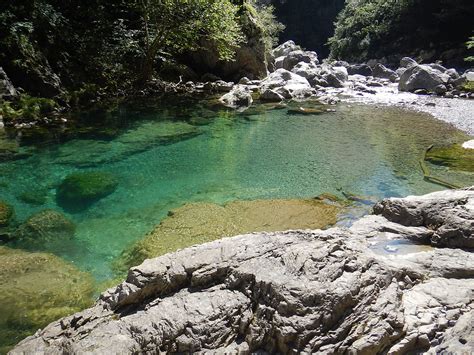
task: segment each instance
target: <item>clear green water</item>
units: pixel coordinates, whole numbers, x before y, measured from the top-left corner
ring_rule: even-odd
[[[33,213],[48,208],[60,210],[55,201],[55,189],[66,175],[80,171],[106,171],[116,175],[120,185],[115,192],[80,213],[65,214],[78,225],[73,241],[59,243],[47,250],[72,262],[81,269],[92,273],[99,282],[113,277],[112,262],[129,245],[143,236],[166,215],[169,210],[191,201],[223,202],[238,199],[312,197],[325,192],[341,195],[341,191],[372,198],[425,193],[443,188],[424,181],[418,161],[429,144],[444,142],[461,142],[468,138],[465,134],[426,115],[393,108],[342,104],[336,107],[337,112],[318,115],[289,115],[286,108],[273,109],[269,106],[259,106],[242,113],[233,112],[204,103],[185,101],[178,103],[160,101],[124,105],[111,112],[93,112],[79,116],[75,127],[64,131],[23,134],[20,149],[31,155],[27,158],[0,163],[0,200],[5,200],[15,207],[17,220],[21,222]],[[17,198],[23,191],[47,189],[47,201],[42,207],[28,204]],[[432,166],[434,173],[465,185],[474,183],[472,175],[455,173]],[[2,137],[4,145],[9,139]]]

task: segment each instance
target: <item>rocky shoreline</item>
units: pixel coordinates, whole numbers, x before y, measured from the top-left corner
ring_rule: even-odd
[[[440,63],[420,64],[408,57],[401,59],[399,68],[392,70],[375,60],[360,64],[352,64],[342,61],[319,61],[317,53],[312,51],[306,51],[292,41],[286,41],[271,52],[267,65],[267,76],[260,80],[243,77],[236,83],[225,81],[210,73],[206,77],[211,81],[197,82],[180,80],[176,83],[163,81],[158,79],[151,80],[142,90],[118,93],[113,101],[144,97],[154,97],[164,95],[190,95],[194,97],[220,97],[219,101],[225,106],[235,109],[244,110],[255,102],[283,102],[287,100],[317,100],[325,104],[334,104],[341,101],[396,105],[430,113],[436,117],[451,123],[470,134],[474,134],[474,124],[467,122],[462,114],[453,116],[451,112],[453,107],[461,113],[472,112],[474,105],[473,100],[464,100],[474,98],[474,92],[468,88],[474,81],[474,70],[470,69],[460,74],[455,68],[445,68]],[[57,126],[67,125],[67,121],[62,113],[65,109],[56,108],[50,116],[31,122],[25,117],[17,122],[2,122],[0,116],[0,127],[4,124],[20,129],[38,126]],[[20,95],[0,67],[0,100],[16,100]],[[449,99],[447,104],[443,99]],[[104,103],[108,100],[105,96]]]
[[[302,352],[371,354],[376,353],[439,352],[468,353],[474,346],[472,320],[474,316],[474,259],[471,254],[474,247],[474,190],[468,189],[443,191],[421,196],[385,199],[374,207],[375,214],[364,217],[348,228],[248,234],[207,243],[149,260],[130,270],[126,281],[102,294],[94,307],[55,322],[18,344],[9,354],[44,353],[151,353],[158,352],[275,353],[297,353]]]

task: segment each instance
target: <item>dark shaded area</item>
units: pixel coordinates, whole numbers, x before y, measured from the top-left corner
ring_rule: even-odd
[[[344,8],[345,0],[272,0],[278,20],[284,24],[286,28],[280,36],[281,43],[287,40],[293,40],[298,44],[307,49],[316,51],[321,58],[326,58],[329,54],[329,48],[327,44],[328,38],[332,36],[334,32],[334,23],[338,14]]]
[[[16,87],[21,87],[34,96],[53,97],[64,94],[66,89],[71,90],[94,91],[93,85],[123,86],[132,76],[129,69],[138,67],[142,55],[139,43],[141,23],[139,15],[128,1],[122,0],[111,3],[101,0],[70,0],[66,1],[50,0],[41,1],[10,1],[0,2],[0,67],[3,67]]]
[[[338,20],[334,37],[331,41],[332,56],[337,59],[341,59],[357,62],[385,57],[389,63],[397,63],[402,56],[412,56],[421,61],[431,62],[437,60],[441,60],[446,64],[457,66],[466,66],[464,59],[468,54],[465,43],[473,33],[474,1],[468,0],[363,0],[359,1],[349,1]]]

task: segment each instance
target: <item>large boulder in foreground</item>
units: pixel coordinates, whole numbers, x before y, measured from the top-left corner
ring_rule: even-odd
[[[57,189],[56,196],[58,204],[66,210],[73,212],[83,210],[90,206],[95,202],[109,195],[114,192],[118,185],[118,181],[116,179],[111,173],[98,171],[91,171],[93,172],[75,173],[67,176],[62,182]]]
[[[396,354],[428,352],[469,353],[474,346],[472,323],[474,315],[474,259],[470,252],[459,249],[434,248],[426,244],[411,243],[408,239],[416,237],[422,243],[432,230],[422,225],[408,226],[390,221],[379,214],[362,218],[349,229],[335,228],[325,230],[258,233],[219,240],[148,260],[130,270],[126,281],[102,294],[94,307],[55,322],[18,344],[10,354],[36,353],[91,353],[216,352],[225,353],[248,352],[283,353],[319,353]],[[449,201],[469,201],[463,205],[472,207],[473,197],[471,191],[456,191],[409,198],[411,205],[424,211],[426,199],[439,200],[441,209]],[[474,209],[465,207],[465,218],[474,222]]]

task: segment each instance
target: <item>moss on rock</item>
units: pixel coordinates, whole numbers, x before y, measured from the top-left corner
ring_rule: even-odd
[[[57,189],[57,201],[58,205],[69,211],[74,212],[86,209],[95,202],[109,195],[115,191],[118,185],[118,182],[112,174],[105,172],[94,171],[96,172],[88,172],[72,174],[66,177]]]
[[[139,264],[145,259],[159,256],[186,247],[215,240],[223,237],[259,231],[276,231],[292,229],[315,229],[322,228],[335,223],[341,206],[334,204],[328,204],[316,199],[307,200],[289,199],[287,200],[269,200],[239,201],[231,202],[223,206],[211,203],[197,203],[187,204],[170,212],[168,218],[164,219],[151,233],[124,252],[119,262],[121,268],[127,268]]]
[[[73,237],[75,232],[75,225],[61,213],[53,210],[45,210],[31,216],[22,224],[19,227],[15,233],[15,241],[27,247],[36,247],[52,241],[60,240]]]
[[[25,191],[19,194],[17,197],[19,200],[25,203],[32,205],[40,206],[45,204],[47,199],[47,193],[48,193],[46,189],[39,189],[35,190],[31,190]]]
[[[0,201],[0,227],[4,227],[9,225],[12,218],[14,214],[14,210],[12,206],[7,203],[3,201]]]
[[[474,149],[467,149],[463,148],[460,144],[454,144],[449,146],[434,147],[427,151],[425,159],[432,164],[444,166],[448,167],[454,170],[457,170],[469,172],[474,172]]]
[[[56,319],[81,310],[91,304],[94,290],[93,280],[89,274],[79,271],[73,266],[54,255],[43,253],[32,253],[0,246],[0,305],[0,353],[4,353],[17,342]]]

